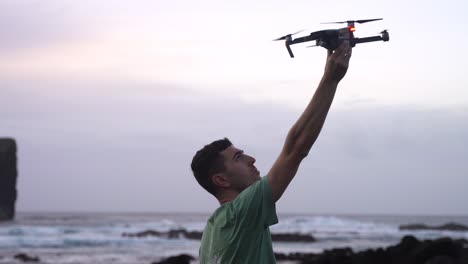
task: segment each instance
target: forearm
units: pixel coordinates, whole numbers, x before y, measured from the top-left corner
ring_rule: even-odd
[[[334,98],[338,83],[337,81],[330,80],[325,74],[324,76],[319,84],[315,93],[303,113],[290,130],[286,139],[284,149],[286,153],[290,153],[292,155],[298,155],[301,159],[305,157],[318,137],[322,128]]]

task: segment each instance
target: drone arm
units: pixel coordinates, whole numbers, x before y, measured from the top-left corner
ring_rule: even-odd
[[[360,38],[355,38],[354,41],[355,44],[370,42],[377,41],[386,41],[385,39],[380,36],[374,36],[370,37]]]

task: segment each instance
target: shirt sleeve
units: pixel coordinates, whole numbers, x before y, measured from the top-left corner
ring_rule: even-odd
[[[265,228],[278,223],[275,204],[273,201],[271,190],[266,175],[258,181],[247,188],[240,193],[237,198],[232,201],[233,210],[235,211],[236,216],[242,225],[256,229],[260,227]]]

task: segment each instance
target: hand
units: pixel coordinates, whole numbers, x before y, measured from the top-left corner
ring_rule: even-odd
[[[331,81],[338,82],[344,77],[347,71],[349,65],[349,61],[352,54],[352,49],[349,44],[349,41],[345,41],[333,52],[332,50],[328,50],[327,60],[325,68],[324,78]]]

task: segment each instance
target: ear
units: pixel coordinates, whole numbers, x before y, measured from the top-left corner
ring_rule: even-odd
[[[218,173],[212,176],[212,181],[215,186],[221,188],[226,188],[230,186],[231,185],[228,179],[228,178],[225,174],[221,173]]]

